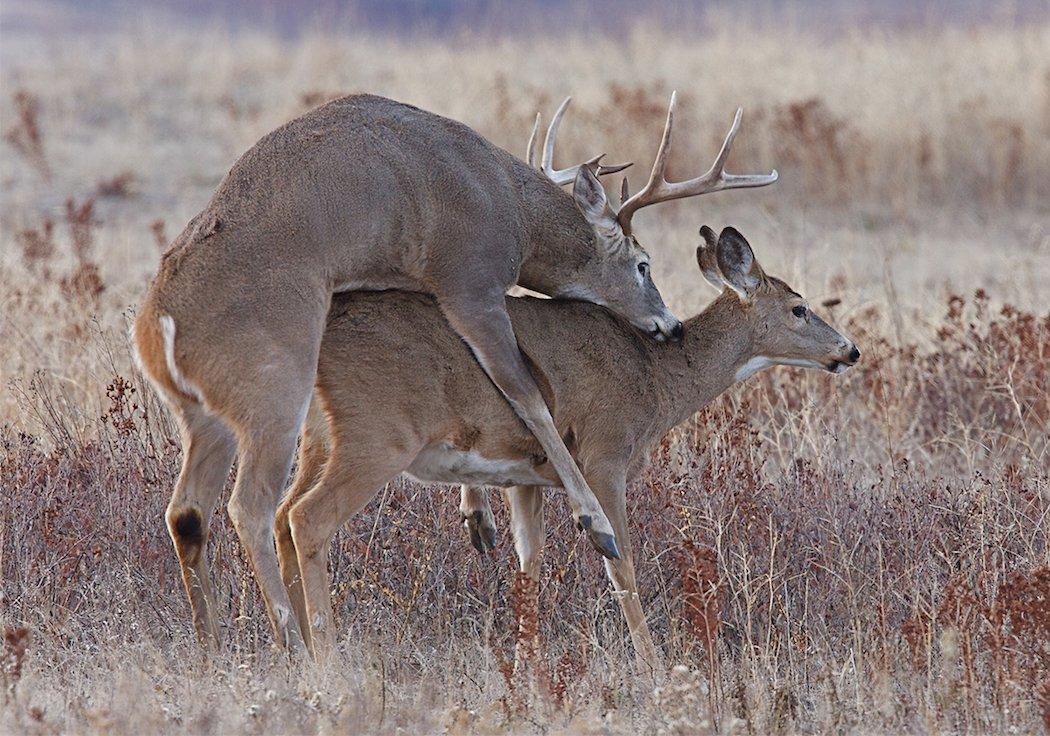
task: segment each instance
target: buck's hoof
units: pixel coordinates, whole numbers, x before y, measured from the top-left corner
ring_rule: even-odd
[[[593,529],[590,516],[581,516],[578,523],[581,529],[585,530],[589,540],[594,547],[605,557],[609,559],[622,559],[617,546],[615,538],[611,533],[599,532]]]
[[[471,544],[480,554],[484,554],[495,549],[497,540],[497,533],[495,527],[481,510],[476,510],[464,516],[464,524],[470,536]]]

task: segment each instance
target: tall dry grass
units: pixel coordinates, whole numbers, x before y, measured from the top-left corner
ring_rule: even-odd
[[[296,731],[678,733],[1034,731],[1050,714],[1048,455],[1047,177],[1050,161],[1050,27],[816,38],[728,28],[700,39],[662,38],[640,29],[623,42],[579,38],[407,44],[318,34],[295,41],[152,28],[90,44],[5,37],[2,53],[4,162],[0,191],[0,381],[0,616],[4,629],[0,730],[37,733]],[[549,114],[564,93],[576,96],[562,132],[565,161],[601,151],[648,166],[670,89],[683,97],[673,174],[706,167],[738,103],[748,110],[731,166],[740,171],[779,167],[784,179],[769,191],[724,194],[646,214],[639,231],[655,258],[657,280],[678,312],[690,315],[712,295],[691,266],[698,224],[734,224],[747,234],[770,269],[817,301],[842,300],[825,311],[862,346],[863,362],[842,378],[776,369],[732,391],[670,436],[629,496],[643,602],[672,669],[660,684],[634,673],[624,625],[597,558],[571,527],[556,495],[547,514],[551,537],[537,611],[530,610],[505,537],[495,557],[478,558],[460,534],[452,489],[397,481],[338,536],[332,562],[342,637],[339,657],[327,668],[300,667],[274,652],[246,561],[221,513],[210,548],[229,648],[209,666],[198,655],[162,514],[180,459],[168,416],[130,365],[125,323],[167,241],[200,208],[234,157],[268,129],[337,93],[365,90],[391,95],[463,120],[512,150],[521,150],[536,108]],[[524,669],[509,667],[520,632],[536,629],[541,645]]]

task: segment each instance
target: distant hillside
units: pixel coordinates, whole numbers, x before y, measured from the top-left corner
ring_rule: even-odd
[[[1043,0],[1014,0],[1010,2],[986,2],[979,0],[881,0],[877,3],[860,0],[763,0],[759,2],[706,2],[702,0],[653,0],[643,3],[632,0],[533,0],[527,3],[504,0],[6,0],[0,6],[0,23],[5,31],[55,32],[72,30],[90,32],[147,19],[206,24],[220,23],[233,29],[261,27],[290,37],[317,27],[345,26],[348,30],[361,28],[397,35],[417,33],[442,35],[564,32],[568,28],[616,33],[640,21],[653,22],[681,32],[702,29],[709,15],[747,18],[750,26],[791,24],[802,29],[827,32],[859,27],[881,27],[965,25],[993,22],[1022,23],[1047,17],[1050,4]]]

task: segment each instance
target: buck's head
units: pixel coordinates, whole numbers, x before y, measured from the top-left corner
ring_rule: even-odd
[[[682,324],[667,307],[651,276],[649,255],[623,229],[598,177],[624,170],[629,164],[608,166],[601,164],[601,156],[565,169],[555,169],[553,165],[554,144],[560,123],[571,98],[567,98],[557,110],[546,133],[540,169],[557,185],[572,184],[572,195],[578,209],[593,231],[596,254],[577,267],[573,281],[550,295],[559,298],[584,300],[605,306],[631,322],[634,326],[658,340],[680,340],[683,333]],[[527,146],[526,161],[534,167],[535,146],[540,120],[538,114]]]
[[[843,372],[860,360],[860,353],[855,344],[810,310],[807,301],[782,280],[766,275],[758,263],[748,242],[736,229],[727,226],[718,236],[705,225],[700,231],[703,242],[697,249],[697,260],[704,277],[719,291],[732,290],[739,301],[742,319],[746,320],[750,330],[751,348],[746,359],[737,369],[736,378],[740,380],[763,368],[773,365],[788,365],[822,369],[836,373]]]
[[[681,182],[668,182],[665,175],[676,106],[676,94],[672,93],[665,128],[648,183],[636,194],[630,196],[627,178],[622,181],[620,206],[617,210],[610,203],[597,177],[622,170],[631,164],[608,166],[601,165],[601,155],[570,169],[555,169],[553,165],[554,144],[561,119],[570,100],[566,99],[558,109],[548,129],[544,143],[541,170],[556,184],[573,183],[573,196],[580,211],[594,230],[601,256],[590,263],[584,279],[555,296],[582,299],[605,305],[657,339],[681,339],[683,325],[667,308],[651,277],[650,258],[633,233],[632,216],[641,208],[664,201],[694,196],[725,189],[764,186],[777,181],[777,171],[767,175],[737,175],[725,173],[724,168],[733,140],[739,128],[742,113],[739,109],[718,156],[708,172],[697,178]],[[531,166],[534,161],[534,148],[540,121],[538,114],[527,148],[526,160]]]
[[[581,269],[580,278],[554,297],[581,299],[601,304],[627,319],[638,328],[658,340],[680,340],[683,333],[682,324],[667,307],[652,278],[650,257],[634,238],[625,234],[616,219],[616,213],[610,206],[594,166],[585,165],[580,167],[573,184],[573,196],[579,210],[594,230],[599,257],[590,259]]]

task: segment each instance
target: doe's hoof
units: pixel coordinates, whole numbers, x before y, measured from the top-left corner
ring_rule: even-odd
[[[478,553],[484,554],[495,549],[497,541],[497,533],[495,528],[485,516],[481,510],[475,510],[463,517],[463,522],[470,536],[471,543]]]

